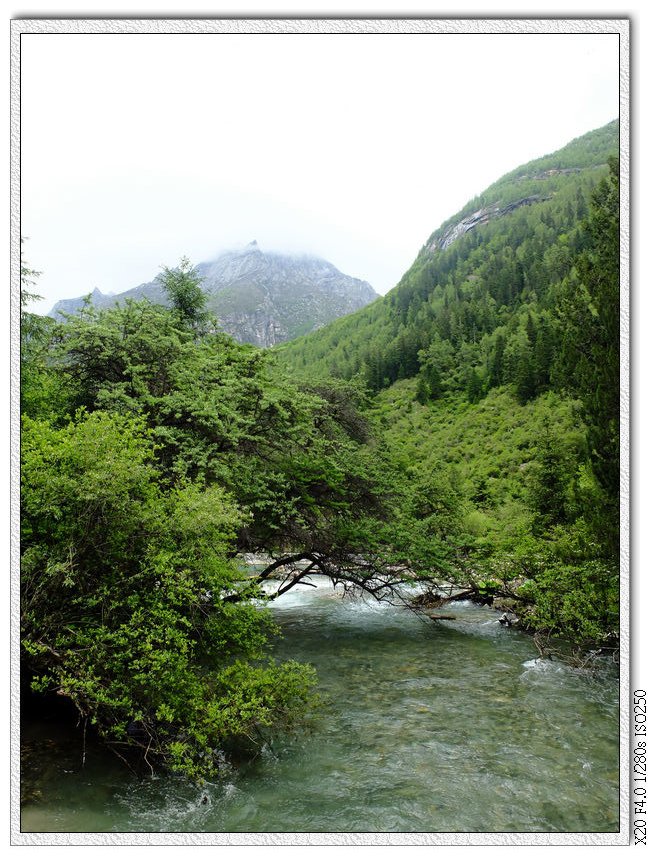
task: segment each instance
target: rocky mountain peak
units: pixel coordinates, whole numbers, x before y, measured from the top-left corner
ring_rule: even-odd
[[[329,261],[310,255],[295,255],[263,251],[255,239],[243,247],[225,252],[210,261],[200,263],[196,268],[208,297],[208,310],[217,316],[223,329],[239,341],[269,347],[315,330],[340,316],[353,312],[377,298],[377,294],[368,283],[342,273]],[[91,299],[95,306],[106,307],[127,299],[147,299],[157,303],[167,303],[162,287],[157,278],[120,294],[109,296],[93,292]],[[73,313],[82,306],[82,297],[58,302],[49,315],[56,317],[63,313]]]

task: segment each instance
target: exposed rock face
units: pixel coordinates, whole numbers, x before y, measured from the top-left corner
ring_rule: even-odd
[[[269,347],[317,329],[332,320],[361,308],[378,296],[367,282],[343,274],[329,262],[312,256],[294,256],[262,251],[254,241],[242,249],[223,253],[216,260],[199,264],[196,269],[203,280],[202,284],[208,295],[208,309],[217,316],[223,329],[239,341],[251,343],[261,347]],[[153,302],[166,303],[166,295],[158,281],[154,280],[118,295],[107,296],[95,289],[90,300],[100,309],[128,298],[137,299],[147,298]],[[64,312],[75,312],[81,307],[82,299],[59,301],[49,314],[55,318]]]
[[[466,217],[440,235],[433,238],[428,247],[429,251],[443,250],[447,248],[456,240],[479,225],[484,224],[497,217],[502,216],[524,205],[530,205],[541,201],[548,200],[549,196],[532,195],[517,200],[505,205],[493,204],[480,209]]]
[[[584,169],[575,167],[573,168],[557,168],[549,169],[533,174],[523,174],[518,176],[518,180],[528,180],[530,179],[535,180],[546,179],[560,175],[567,175],[579,173]]]

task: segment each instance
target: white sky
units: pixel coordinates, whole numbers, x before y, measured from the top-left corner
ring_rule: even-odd
[[[27,237],[26,260],[43,273],[37,289],[45,300],[34,309],[45,313],[57,299],[82,295],[97,285],[103,292],[119,292],[152,278],[162,264],[173,266],[185,254],[195,263],[215,256],[220,250],[256,239],[262,248],[318,254],[384,293],[397,282],[433,229],[504,173],[618,117],[618,37],[604,34],[508,35],[395,34],[207,35],[29,34],[22,37],[21,59],[22,129],[22,235]]]

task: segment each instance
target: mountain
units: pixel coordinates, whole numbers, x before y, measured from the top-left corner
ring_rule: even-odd
[[[214,260],[197,265],[196,270],[203,280],[202,284],[208,295],[207,309],[217,316],[223,329],[239,341],[263,347],[270,347],[313,331],[341,316],[354,312],[379,297],[368,283],[341,273],[334,265],[322,259],[309,255],[296,256],[263,251],[254,240],[242,249],[224,252]],[[156,303],[166,304],[165,294],[159,282],[155,279],[117,295],[104,295],[96,287],[90,297],[95,308],[104,308],[127,299],[141,300],[145,298]],[[51,317],[77,312],[83,304],[83,297],[58,302],[49,313]]]
[[[308,387],[332,388],[327,376],[347,380],[343,387],[362,394],[372,420],[374,450],[391,459],[401,483],[419,483],[417,514],[430,525],[432,538],[452,512],[460,529],[452,542],[465,577],[451,582],[472,584],[484,600],[511,612],[543,641],[561,637],[574,647],[568,654],[553,641],[553,655],[574,662],[580,655],[598,648],[616,655],[619,629],[620,375],[619,220],[618,121],[576,139],[562,149],[511,171],[432,232],[395,288],[370,306],[275,350],[286,371],[305,380]]]
[[[618,153],[618,120],[573,141],[555,153],[530,162],[507,174],[435,230],[423,245],[411,267],[391,291],[372,305],[278,349],[284,362],[294,374],[307,377],[331,375],[349,380],[359,375],[375,394],[399,380],[420,377],[420,395],[467,390],[475,395],[487,393],[491,386],[518,382],[521,394],[535,395],[547,388],[554,350],[559,341],[553,308],[560,284],[570,276],[572,262],[584,240],[579,224],[587,213],[590,197],[598,182],[608,174],[608,159]],[[539,369],[525,371],[529,353]]]

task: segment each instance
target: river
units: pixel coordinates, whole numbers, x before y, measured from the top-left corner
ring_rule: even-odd
[[[499,626],[497,612],[468,602],[452,602],[444,610],[456,620],[433,622],[407,610],[368,600],[344,598],[320,578],[316,588],[297,587],[272,605],[284,636],[275,646],[275,656],[309,662],[315,665],[326,706],[316,730],[292,741],[276,742],[258,759],[219,782],[197,788],[174,777],[134,778],[121,762],[96,747],[89,748],[82,768],[79,731],[73,739],[32,721],[23,731],[23,781],[29,797],[22,810],[22,832],[280,832],[614,832],[618,830],[619,704],[617,670],[611,662],[595,672],[580,671],[555,661],[540,661],[530,637]]]

